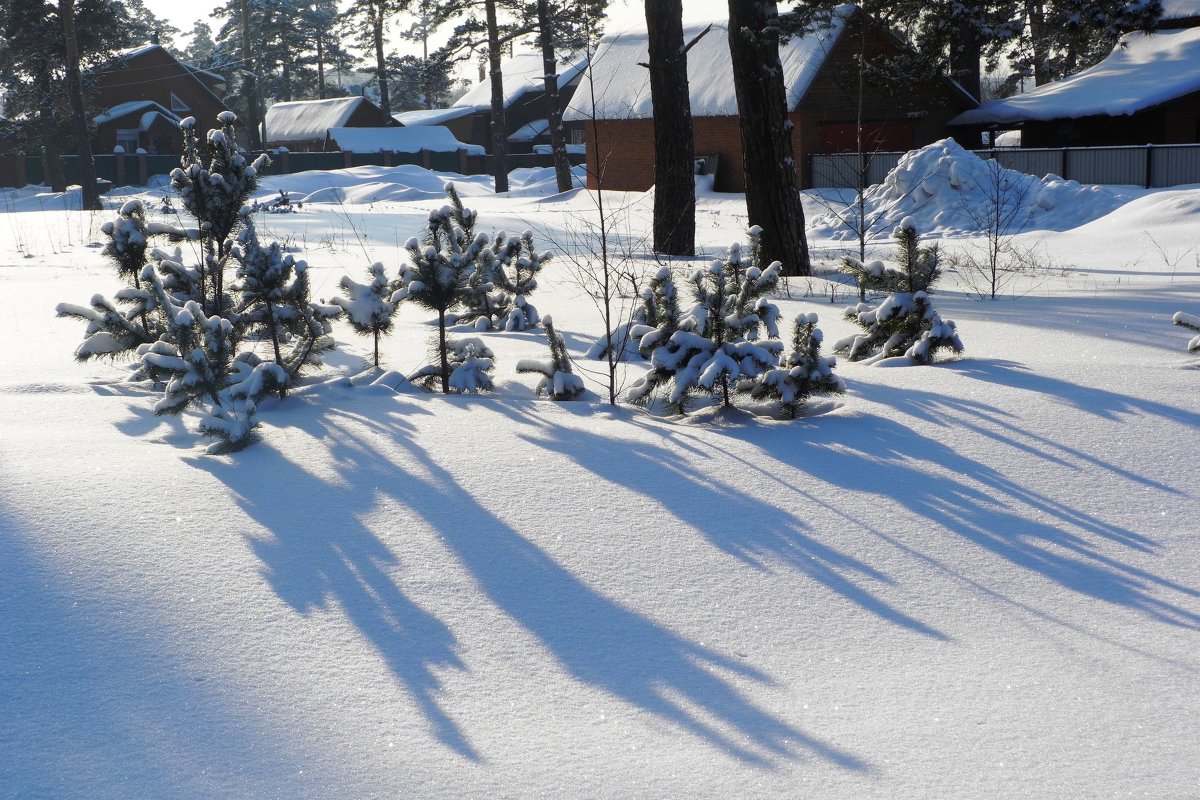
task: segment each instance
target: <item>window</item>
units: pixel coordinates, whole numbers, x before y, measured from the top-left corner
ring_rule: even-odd
[[[139,133],[138,129],[118,129],[116,133],[116,144],[122,148],[124,152],[130,154],[135,153],[140,146]]]
[[[584,130],[577,128],[573,128],[570,132],[570,144],[580,145],[584,144]]]
[[[191,111],[190,107],[180,98],[174,93],[174,92],[170,92],[170,107],[173,112],[178,113],[187,113]]]

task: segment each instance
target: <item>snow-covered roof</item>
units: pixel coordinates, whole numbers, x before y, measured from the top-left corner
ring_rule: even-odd
[[[102,125],[139,111],[143,112],[140,121],[140,130],[148,130],[155,117],[162,115],[169,121],[178,124],[180,117],[161,105],[153,101],[131,101],[117,105],[94,117],[93,122],[98,125]]]
[[[1181,19],[1195,17],[1200,17],[1200,0],[1162,0],[1162,20]]]
[[[544,89],[544,68],[541,53],[521,53],[506,60],[501,64],[502,80],[504,91],[504,104],[506,109],[525,93]],[[489,77],[477,84],[454,103],[454,107],[480,109],[491,108],[491,82]],[[557,67],[559,89],[563,88],[582,71],[586,64],[586,58],[582,56],[567,62],[560,62]]]
[[[648,61],[647,32],[634,30],[605,36],[593,57],[591,78],[582,82],[564,116],[567,121],[582,121],[592,117],[590,84],[595,86],[595,114],[600,119],[647,119],[653,116],[648,69],[640,65]],[[738,114],[726,21],[713,21],[711,30],[692,46],[686,55],[692,117],[733,116]],[[796,36],[779,46],[789,109],[794,109],[804,96],[856,7],[845,4],[836,8],[830,24],[803,36]],[[707,27],[708,22],[684,26],[684,42],[690,42]]]
[[[1101,62],[1073,76],[1041,86],[1025,94],[987,102],[950,120],[950,124],[1001,124],[1087,117],[1129,115],[1200,90],[1200,27],[1149,34],[1138,32],[1124,35],[1111,54]]]
[[[451,107],[428,110],[419,110],[397,113],[392,115],[395,120],[406,126],[426,126],[439,125],[474,113],[476,109],[472,107]]]
[[[507,141],[514,142],[529,142],[546,133],[549,128],[549,120],[545,119],[539,119],[531,122],[519,128],[507,137]]]
[[[458,141],[449,129],[438,126],[422,126],[416,127],[362,128],[329,128],[329,136],[342,150],[360,153],[371,153],[387,151],[403,153],[415,153],[425,150],[436,152],[453,152],[462,149],[473,155],[482,155],[486,152],[482,147]]]
[[[318,140],[323,140],[330,129],[345,127],[352,115],[365,103],[371,102],[362,97],[346,97],[321,100],[313,100],[282,102],[272,105],[267,112],[265,122],[268,144]]]

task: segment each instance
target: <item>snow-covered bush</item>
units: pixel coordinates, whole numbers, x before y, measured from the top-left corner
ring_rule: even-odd
[[[1183,312],[1176,312],[1173,317],[1173,324],[1195,331],[1200,334],[1200,316],[1195,315]],[[1197,335],[1190,340],[1187,346],[1188,352],[1196,352],[1200,351],[1200,335]]]
[[[756,399],[770,398],[778,401],[784,419],[795,419],[806,401],[813,395],[843,393],[846,387],[841,378],[833,374],[837,357],[823,357],[820,352],[823,339],[822,331],[816,327],[818,319],[816,314],[799,314],[794,321],[791,351],[781,357],[780,366],[762,373],[750,389],[751,396]]]
[[[494,353],[477,337],[447,339],[433,345],[431,356],[441,363],[424,365],[407,377],[409,381],[431,390],[441,385],[443,392],[476,393],[488,392],[494,388],[491,374],[494,369]]]
[[[669,407],[682,413],[686,412],[689,398],[697,394],[716,395],[724,406],[729,407],[742,382],[751,380],[777,365],[782,346],[777,337],[778,308],[766,297],[777,287],[781,265],[777,261],[764,269],[760,267],[759,227],[750,228],[750,245],[744,253],[738,242],[730,246],[724,259],[713,261],[708,268],[697,270],[690,278],[695,305],[679,322],[677,328],[665,341],[658,340],[650,351],[651,370],[631,387],[627,398],[633,403],[646,404],[659,387],[671,386],[667,399]],[[764,328],[770,339],[759,341],[760,333]]]
[[[939,350],[963,351],[963,346],[952,321],[944,321],[933,307],[928,295],[940,274],[937,246],[921,247],[913,220],[905,218],[894,232],[899,244],[898,270],[876,264],[862,265],[844,264],[865,289],[889,293],[882,301],[874,305],[862,303],[845,311],[846,318],[856,322],[866,332],[844,338],[833,344],[834,353],[845,353],[851,361],[875,360],[903,355],[922,365],[930,364]]]
[[[521,359],[517,365],[517,372],[522,373],[536,373],[542,376],[535,390],[538,396],[560,401],[577,399],[585,391],[582,379],[572,371],[570,360],[563,338],[554,328],[552,318],[547,314],[542,320],[550,351],[550,360],[532,359]]]
[[[395,289],[386,276],[383,264],[376,261],[369,269],[371,281],[365,284],[359,283],[346,276],[341,277],[340,285],[345,297],[335,297],[330,301],[342,309],[356,333],[373,337],[373,365],[379,367],[379,336],[389,333],[393,327],[397,304],[390,301]]]
[[[156,414],[177,414],[193,406],[202,410],[201,433],[216,439],[209,452],[236,450],[247,444],[257,423],[257,406],[268,393],[283,393],[305,367],[320,363],[320,354],[332,346],[329,320],[343,310],[310,301],[307,264],[283,253],[278,243],[261,244],[244,203],[257,184],[257,173],[271,162],[264,154],[250,164],[236,142],[236,115],[226,111],[217,116],[221,128],[209,131],[202,146],[196,135],[194,117],[180,122],[185,151],[170,180],[185,209],[197,222],[194,228],[147,222],[141,202],[131,201],[122,207],[116,219],[102,227],[109,239],[105,251],[129,285],[115,295],[123,308],[97,295],[89,308],[60,304],[58,314],[84,319],[88,324],[77,358],[139,356],[131,377],[165,383],[165,394],[155,407]],[[150,237],[157,235],[175,241],[187,240],[199,243],[199,263],[185,264],[180,247],[171,252],[149,247]],[[226,272],[235,265],[235,280],[226,286]]]

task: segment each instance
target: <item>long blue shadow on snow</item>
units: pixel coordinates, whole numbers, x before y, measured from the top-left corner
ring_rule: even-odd
[[[1135,609],[1165,623],[1200,630],[1200,615],[1158,595],[1165,592],[1200,598],[1199,589],[1174,582],[1102,552],[1096,541],[1114,543],[1140,553],[1154,552],[1158,544],[1150,537],[1119,527],[1014,481],[986,465],[962,455],[938,441],[922,437],[903,425],[881,417],[865,416],[852,419],[830,418],[807,428],[805,437],[781,437],[766,428],[741,428],[739,437],[754,443],[780,461],[810,474],[814,480],[897,502],[932,523],[929,535],[954,534],[1068,589],[1107,602]],[[1038,511],[1037,519],[1020,507]]]
[[[236,785],[251,797],[313,790],[313,777],[303,774],[306,760],[292,748],[280,747],[278,736],[259,728],[254,715],[222,698],[222,689],[194,663],[169,650],[170,644],[153,615],[142,616],[123,593],[80,583],[87,570],[38,550],[36,539],[21,533],[28,525],[0,501],[0,752],[0,798],[81,798],[123,800],[134,797],[177,798],[213,797]],[[318,788],[329,789],[318,776]]]
[[[223,463],[213,459],[195,459],[192,463],[226,483],[245,512],[273,534],[273,539],[251,538],[249,543],[263,563],[265,577],[281,599],[302,614],[327,607],[332,599],[373,647],[416,702],[438,740],[462,756],[477,761],[481,759],[455,721],[436,703],[440,682],[434,671],[440,668],[464,669],[453,634],[442,621],[410,600],[388,573],[400,563],[394,553],[358,520],[361,516],[377,509],[378,495],[362,490],[361,485],[372,482],[379,487],[394,487],[399,478],[393,465],[374,453],[368,441],[356,441],[341,434],[329,442],[335,467],[352,474],[356,485],[323,482],[302,466],[289,461],[262,443],[239,454],[235,462]],[[383,427],[363,416],[356,421],[375,428],[379,436],[397,436],[396,424]],[[294,404],[311,398],[292,397]],[[292,409],[282,417],[304,412]],[[247,481],[247,472],[261,477]],[[296,503],[303,503],[303,513],[298,513]]]
[[[744,762],[769,766],[771,756],[788,758],[804,752],[850,770],[870,772],[870,766],[855,756],[822,741],[772,716],[743,697],[718,670],[769,685],[769,676],[712,649],[690,641],[592,589],[484,507],[424,450],[401,438],[413,461],[421,465],[426,475],[409,474],[405,480],[408,488],[398,499],[442,533],[444,544],[457,556],[492,602],[538,639],[573,677],[675,724]],[[731,728],[769,756],[739,745],[715,725]]]
[[[795,569],[862,608],[894,624],[938,640],[948,640],[944,634],[877,597],[859,582],[892,585],[892,579],[881,571],[816,539],[807,532],[807,526],[792,513],[697,473],[693,459],[708,457],[697,447],[690,457],[662,446],[604,436],[586,431],[549,427],[534,434],[519,434],[528,442],[570,458],[603,479],[655,499],[669,498],[664,503],[673,515],[696,530],[718,549],[765,572],[776,563]]]

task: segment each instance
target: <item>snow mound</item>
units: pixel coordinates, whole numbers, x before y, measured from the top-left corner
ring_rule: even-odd
[[[1036,230],[1066,231],[1107,215],[1131,199],[1131,194],[1108,187],[1085,185],[1050,174],[1041,178],[1004,168],[997,163],[979,158],[949,138],[907,153],[882,183],[869,187],[865,194],[865,209],[871,238],[888,237],[904,217],[910,217],[923,235],[976,235],[986,230],[993,209],[999,209],[1010,234]],[[819,217],[808,230],[812,237],[838,240],[854,239],[855,206]]]

